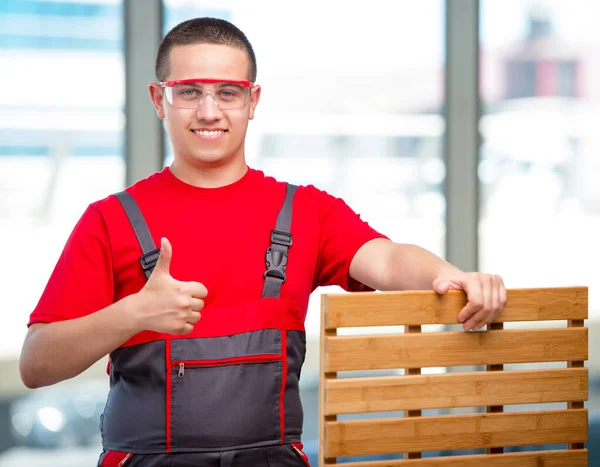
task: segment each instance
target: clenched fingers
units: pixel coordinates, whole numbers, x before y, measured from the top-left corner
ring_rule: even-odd
[[[192,325],[196,324],[200,319],[201,317],[201,313],[196,311],[191,311],[189,314],[188,319],[187,317],[186,322]]]
[[[471,311],[474,311],[463,323],[463,327],[466,331],[479,329],[497,319],[499,315],[506,303],[506,290],[503,282],[500,276],[494,276],[487,274],[477,274],[469,284],[467,292],[468,303],[459,316]]]
[[[190,303],[190,308],[192,311],[197,312],[203,309],[205,304],[204,300],[196,298],[191,298]]]
[[[190,281],[192,282],[185,282],[183,283],[186,289],[191,295],[194,298],[198,299],[202,299],[206,297],[208,293],[207,289],[202,283],[196,282]]]

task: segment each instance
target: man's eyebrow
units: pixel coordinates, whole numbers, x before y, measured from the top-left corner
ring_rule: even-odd
[[[180,85],[184,86],[188,86],[199,87],[204,86],[205,83],[197,82],[189,82],[187,83],[180,83]]]
[[[219,87],[226,87],[224,86],[232,87],[236,87],[241,88],[243,87],[241,84],[224,81],[224,82],[217,83]]]

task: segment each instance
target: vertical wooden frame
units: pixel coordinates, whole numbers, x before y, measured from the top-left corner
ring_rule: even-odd
[[[486,413],[500,413],[504,411],[504,407],[501,405],[496,406],[486,406]],[[500,331],[504,329],[503,323],[492,323],[487,326],[488,331]],[[504,364],[497,364],[495,365],[486,365],[486,371],[504,371]],[[500,454],[504,452],[504,447],[494,447],[486,449],[486,454]]]
[[[405,326],[405,333],[411,334],[416,333],[422,333],[422,327],[418,325],[414,325],[412,326]],[[410,459],[418,459],[422,457],[422,452],[405,452],[405,458]],[[421,375],[421,368],[405,368],[405,375]],[[421,410],[409,410],[405,412],[405,417],[419,417],[423,414]]]
[[[320,440],[326,440],[326,435],[325,426],[327,422],[333,421],[337,421],[337,415],[325,415],[325,408],[326,386],[328,380],[337,378],[337,373],[320,371],[319,386],[319,424]],[[337,329],[328,329],[327,324],[327,318],[329,302],[327,297],[323,297],[321,301],[321,329],[320,352],[320,368],[325,368],[326,364],[325,359],[327,354],[326,341],[326,337],[337,336]],[[319,467],[323,467],[326,465],[337,464],[336,458],[331,458],[325,457],[325,451],[326,444],[324,441],[319,447]]]
[[[584,409],[584,401],[576,401],[574,402],[568,402],[567,405],[568,409]],[[568,320],[568,326],[569,328],[573,327],[578,328],[584,327],[584,320]],[[567,368],[580,368],[584,367],[584,361],[567,361]],[[584,449],[584,443],[569,443],[568,449]]]

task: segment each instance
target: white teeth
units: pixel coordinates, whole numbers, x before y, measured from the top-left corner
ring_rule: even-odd
[[[208,131],[204,130],[194,130],[193,129],[194,133],[199,134],[203,136],[216,136],[224,132],[223,131],[223,130]]]

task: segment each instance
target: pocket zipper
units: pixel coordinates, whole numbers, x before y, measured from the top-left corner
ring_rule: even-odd
[[[265,355],[259,355],[210,360],[189,360],[172,362],[172,367],[175,368],[179,366],[178,377],[183,377],[185,372],[185,366],[195,368],[224,366],[240,364],[270,363],[282,360],[282,355],[278,354],[267,354]]]
[[[130,458],[132,457],[132,453],[128,453],[121,461],[118,465],[117,467],[121,467],[125,465]]]
[[[301,443],[292,443],[292,445],[291,445],[293,449],[296,453],[303,461],[306,465],[306,466],[310,467],[308,456],[304,453],[303,448],[303,444]]]

